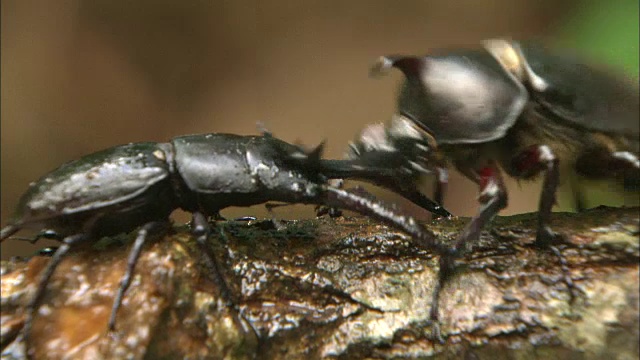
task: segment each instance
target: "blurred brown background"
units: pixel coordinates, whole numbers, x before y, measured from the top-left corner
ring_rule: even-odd
[[[388,121],[393,111],[399,73],[382,80],[367,79],[368,68],[378,56],[390,53],[424,54],[433,48],[472,45],[485,38],[505,35],[519,39],[551,40],[581,7],[582,1],[535,0],[383,1],[361,0],[258,1],[78,0],[10,0],[2,2],[1,187],[2,225],[6,223],[21,194],[32,181],[66,161],[113,145],[141,141],[166,141],[175,136],[191,133],[224,132],[255,135],[258,120],[277,136],[291,142],[298,140],[311,146],[327,138],[327,157],[341,157],[348,143],[367,123]],[[476,211],[476,186],[453,173],[445,205],[455,214],[468,216]],[[539,184],[510,184],[510,206],[503,214],[532,211],[536,208]],[[37,248],[18,241],[4,242],[1,257],[31,253]],[[311,207],[278,208],[280,218],[298,218],[314,215]],[[249,209],[231,209],[222,215],[266,215],[262,206]],[[412,211],[424,219],[426,214],[403,202]],[[382,198],[393,199],[388,193],[379,192]],[[183,213],[177,220],[186,220]]]

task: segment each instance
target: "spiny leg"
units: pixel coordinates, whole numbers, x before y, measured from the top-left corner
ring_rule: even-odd
[[[364,215],[377,219],[394,227],[398,228],[411,235],[413,241],[417,242],[419,246],[428,249],[435,250],[446,263],[451,262],[457,255],[455,249],[449,248],[437,242],[434,235],[418,224],[413,218],[399,214],[396,210],[387,207],[374,199],[372,195],[360,188],[356,190],[357,192],[327,187],[327,202],[332,206],[354,211]],[[434,290],[431,315],[438,313],[438,302],[441,285],[439,282]],[[434,336],[439,342],[444,342],[441,336],[437,315],[432,316]]]
[[[459,169],[467,177],[478,184],[480,192],[478,199],[480,206],[478,214],[472,218],[470,222],[465,227],[454,244],[454,248],[458,251],[464,251],[466,246],[472,241],[478,241],[482,230],[491,219],[501,210],[507,206],[508,199],[505,185],[499,170],[493,163],[477,171],[472,169]]]
[[[326,202],[331,206],[352,211],[374,218],[410,234],[417,243],[424,248],[431,249],[441,252],[445,250],[444,246],[436,242],[434,235],[418,224],[412,217],[400,214],[397,210],[386,206],[362,189],[358,188],[358,194],[353,191],[339,189],[331,187],[326,187]]]
[[[213,274],[213,280],[217,287],[221,298],[225,303],[237,315],[232,317],[238,328],[247,331],[247,324],[249,324],[254,334],[257,335],[256,329],[252,327],[250,322],[244,318],[237,306],[238,300],[232,294],[229,286],[224,277],[220,266],[208,243],[208,239],[211,231],[210,227],[205,215],[199,212],[194,212],[192,216],[192,233],[200,250],[204,253],[204,257],[209,274]]]
[[[539,204],[537,229],[536,240],[536,246],[543,249],[549,249],[558,258],[563,276],[563,280],[569,290],[570,302],[573,303],[576,297],[575,294],[576,288],[570,274],[567,260],[557,246],[565,241],[562,236],[553,232],[550,227],[550,221],[551,211],[556,201],[556,193],[559,183],[559,162],[549,147],[545,145],[536,145],[528,148],[514,158],[512,164],[515,170],[521,173],[517,175],[524,177],[531,177],[542,171],[545,172]]]
[[[118,291],[115,297],[108,323],[108,331],[114,331],[115,329],[116,315],[121,305],[124,294],[130,285],[135,268],[145,242],[148,237],[150,232],[154,229],[166,225],[166,222],[151,222],[142,226],[138,232],[132,248],[129,253],[127,261],[127,267],[119,285]]]
[[[211,231],[209,224],[205,215],[199,212],[194,212],[192,216],[192,234],[195,239],[199,249],[203,252],[206,264],[210,274],[213,274],[213,280],[220,291],[220,295],[225,302],[229,305],[236,306],[236,301],[232,296],[229,287],[222,274],[222,270],[215,256],[211,250],[208,241]]]
[[[30,346],[30,335],[35,313],[39,307],[49,281],[56,268],[71,248],[71,247],[88,239],[88,236],[84,234],[77,234],[64,238],[61,245],[52,257],[42,274],[33,297],[26,306],[24,328],[23,327],[25,350],[28,358],[33,358],[33,352]]]
[[[442,207],[444,206],[444,196],[447,190],[449,177],[447,168],[442,167],[438,167],[435,169],[436,177],[434,184],[434,201]],[[438,214],[434,214],[433,218],[436,219],[442,216]]]
[[[22,228],[18,225],[10,225],[6,226],[0,230],[0,242],[3,241],[20,230]]]

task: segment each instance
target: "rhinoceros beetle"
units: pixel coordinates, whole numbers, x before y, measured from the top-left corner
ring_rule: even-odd
[[[144,243],[149,236],[167,225],[170,213],[179,207],[192,213],[192,232],[211,270],[219,274],[218,264],[206,243],[210,232],[208,218],[218,216],[221,209],[232,206],[247,206],[273,201],[329,206],[349,210],[378,219],[407,233],[420,245],[445,251],[443,247],[435,243],[432,234],[414,221],[393,208],[386,206],[364,193],[336,188],[329,185],[329,178],[355,178],[368,181],[393,178],[396,169],[370,166],[358,160],[321,160],[322,144],[312,151],[285,142],[266,133],[261,136],[244,136],[228,134],[209,134],[178,137],[167,143],[134,143],[115,147],[89,155],[63,165],[32,184],[20,200],[13,221],[1,230],[0,239],[5,239],[24,228],[47,229],[31,240],[35,242],[40,237],[55,238],[61,242],[44,271],[34,295],[27,305],[23,338],[29,350],[29,335],[35,313],[42,299],[48,282],[57,266],[72,247],[78,244],[96,240],[102,237],[127,232],[139,228],[129,256],[126,270],[115,298],[108,326],[110,330],[114,329],[117,311],[131,280],[134,269]],[[427,209],[446,216],[447,212],[421,194],[398,187],[398,183],[386,180],[380,182]],[[226,289],[224,281],[218,278],[219,289]]]
[[[638,83],[622,80],[601,69],[587,65],[572,56],[554,52],[539,46],[500,39],[486,41],[480,49],[449,50],[426,56],[384,56],[371,70],[371,76],[387,73],[392,67],[401,70],[406,75],[397,102],[397,116],[420,130],[410,139],[430,148],[430,161],[440,175],[434,200],[441,204],[447,164],[451,164],[465,176],[479,185],[481,209],[457,238],[453,249],[458,252],[471,240],[477,239],[486,223],[507,205],[507,194],[499,167],[516,179],[531,179],[544,172],[544,178],[539,207],[536,244],[550,247],[560,256],[554,245],[563,239],[550,229],[550,215],[560,177],[560,165],[588,178],[614,178],[638,184],[640,164],[638,157],[640,138]],[[404,151],[391,152],[396,159],[412,159],[415,155]],[[351,149],[356,158],[364,144],[374,142],[361,140]]]

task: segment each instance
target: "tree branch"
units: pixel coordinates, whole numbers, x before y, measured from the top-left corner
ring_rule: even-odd
[[[440,315],[443,344],[433,340],[429,311],[438,274],[437,256],[413,245],[405,235],[363,218],[322,219],[289,222],[279,231],[266,222],[221,222],[210,241],[225,271],[222,275],[237,301],[237,306],[228,306],[218,299],[214,274],[207,274],[186,227],[177,227],[175,234],[151,242],[143,251],[116,322],[116,333],[106,333],[111,304],[124,271],[128,248],[110,238],[105,248],[74,249],[56,270],[34,324],[32,338],[37,355],[49,358],[255,358],[274,359],[430,357],[509,358],[639,358],[639,208],[596,208],[580,214],[555,213],[553,217],[553,229],[567,236],[570,244],[560,249],[567,261],[566,267],[579,292],[572,305],[558,256],[534,247],[535,214],[496,218],[442,290],[440,298]],[[2,262],[2,328],[3,356],[20,356],[23,349],[19,333],[23,322],[22,311],[48,258],[35,256],[27,262],[16,260]],[[443,242],[454,238],[468,219],[440,220],[428,225]]]

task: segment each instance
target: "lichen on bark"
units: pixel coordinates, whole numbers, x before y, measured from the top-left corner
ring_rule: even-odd
[[[149,242],[143,251],[117,319],[115,333],[108,333],[106,326],[114,296],[125,267],[128,247],[114,241],[104,248],[87,247],[74,250],[55,271],[34,324],[32,338],[38,357],[97,359],[101,358],[166,359],[182,358],[283,359],[338,358],[476,358],[480,359],[599,358],[635,359],[639,357],[639,208],[597,208],[578,214],[554,213],[553,229],[566,236],[568,243],[560,248],[577,291],[572,302],[557,255],[534,246],[535,214],[496,218],[464,257],[440,294],[440,328],[444,343],[435,340],[429,315],[434,287],[438,278],[438,255],[414,245],[408,236],[365,218],[318,219],[286,222],[281,230],[270,226],[271,222],[219,222],[210,242],[223,269],[222,275],[237,305],[231,307],[220,298],[215,279],[202,264],[201,255],[184,226],[176,227],[173,234]],[[16,259],[2,263],[2,326],[3,358],[20,357],[23,349],[20,333],[24,308],[34,289],[34,284],[49,258],[35,256],[28,261]],[[442,242],[451,241],[469,219],[449,219],[426,224]]]

